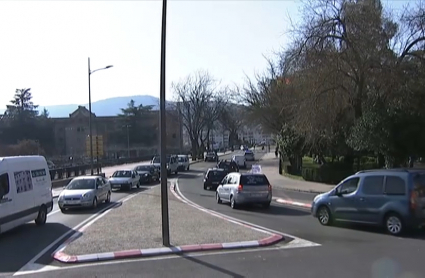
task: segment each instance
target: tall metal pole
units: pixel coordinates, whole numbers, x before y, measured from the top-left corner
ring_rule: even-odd
[[[93,146],[92,129],[92,118],[91,99],[91,93],[90,78],[91,74],[90,67],[90,58],[88,58],[88,72],[89,90],[89,131],[90,149],[90,159],[91,171],[91,175],[95,174],[93,169],[94,167],[93,150]]]
[[[161,203],[162,225],[162,237],[164,246],[170,246],[169,225],[168,197],[167,178],[167,173],[166,134],[166,101],[165,96],[166,84],[166,80],[165,76],[166,72],[166,20],[167,4],[167,0],[163,0],[162,13],[161,45],[161,55],[160,78],[160,158],[161,192]]]

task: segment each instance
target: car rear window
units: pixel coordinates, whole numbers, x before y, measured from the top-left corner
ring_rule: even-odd
[[[266,176],[264,175],[242,175],[240,179],[240,183],[244,186],[250,186],[265,185],[269,185],[269,182]]]
[[[207,178],[214,178],[212,179],[224,178],[224,177],[226,173],[223,171],[209,171],[207,174]]]

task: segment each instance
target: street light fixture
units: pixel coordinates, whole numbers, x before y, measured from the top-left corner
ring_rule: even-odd
[[[88,71],[89,91],[89,126],[90,154],[91,174],[92,176],[94,173],[94,169],[93,171],[94,166],[93,151],[93,147],[92,128],[92,120],[91,97],[91,93],[90,78],[91,74],[97,71],[107,69],[113,67],[112,65],[109,65],[103,68],[98,69],[91,71],[90,68],[90,58],[88,58]]]

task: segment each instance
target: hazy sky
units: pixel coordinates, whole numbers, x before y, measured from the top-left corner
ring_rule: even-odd
[[[41,106],[61,104],[84,104],[88,102],[88,57],[90,57],[92,70],[110,65],[115,67],[94,73],[91,79],[92,101],[118,96],[145,95],[159,96],[161,9],[162,1],[0,1],[0,69],[1,73],[0,90],[0,109],[4,108],[18,88],[31,88],[35,103]],[[167,99],[172,99],[171,84],[199,69],[207,70],[224,84],[243,82],[245,74],[251,76],[256,72],[264,70],[267,65],[263,55],[269,56],[284,45],[288,39],[285,33],[289,26],[288,15],[297,20],[299,1],[208,1],[198,0],[186,1],[170,0],[168,7],[167,48]],[[385,5],[400,8],[406,1],[384,1]]]

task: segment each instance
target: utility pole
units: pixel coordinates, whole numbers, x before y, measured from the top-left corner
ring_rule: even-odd
[[[162,233],[163,245],[168,247],[170,246],[169,225],[168,197],[167,178],[167,173],[166,134],[166,100],[165,96],[166,84],[166,25],[167,3],[167,0],[163,0],[162,13],[161,45],[161,54],[160,77],[160,153],[161,197],[161,204],[162,226]]]

